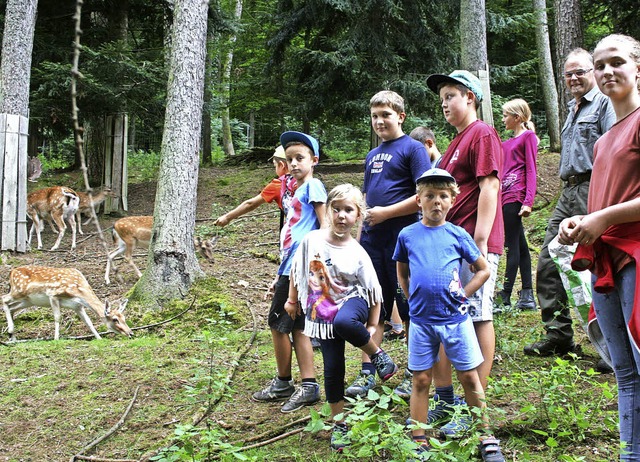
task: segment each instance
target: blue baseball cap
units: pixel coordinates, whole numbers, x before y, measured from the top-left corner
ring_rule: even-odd
[[[467,70],[454,70],[450,75],[438,74],[433,74],[428,77],[426,82],[428,87],[435,93],[438,94],[438,89],[439,85],[444,83],[451,84],[461,84],[468,88],[472,92],[473,92],[479,102],[483,100],[483,93],[480,79]]]
[[[287,144],[294,141],[299,142],[309,147],[312,151],[314,155],[319,158],[320,157],[319,144],[317,140],[313,137],[304,133],[293,131],[288,131],[283,133],[280,137],[280,141],[281,145],[286,147]]]
[[[447,171],[443,169],[437,168],[433,168],[426,171],[416,180],[416,184],[423,183],[433,183],[437,182],[450,183],[456,183],[455,178]]]

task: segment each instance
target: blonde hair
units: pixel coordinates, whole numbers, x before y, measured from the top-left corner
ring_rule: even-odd
[[[435,181],[431,182],[427,181],[419,181],[416,188],[417,194],[420,194],[426,187],[430,187],[434,189],[443,190],[449,190],[454,199],[460,192],[459,188],[456,182],[450,181]]]
[[[531,120],[531,116],[532,116],[530,108],[527,102],[520,98],[516,98],[503,104],[502,108],[505,113],[511,114],[520,118],[525,129],[531,130],[535,132],[535,128]]]
[[[605,41],[613,41],[618,43],[624,46],[626,46],[626,50],[629,54],[636,66],[640,65],[640,42],[633,37],[621,34],[612,34],[605,37],[599,41],[594,50],[594,55],[596,50],[602,46]],[[636,83],[638,88],[640,89],[640,79],[638,79]]]
[[[359,212],[360,218],[362,221],[366,216],[366,206],[363,195],[360,189],[348,183],[342,184],[335,187],[329,192],[327,199],[327,212],[330,213],[333,202],[339,200],[351,200],[357,208]]]
[[[370,100],[369,106],[370,108],[378,106],[388,106],[398,113],[405,113],[404,103],[404,99],[397,93],[393,91],[388,90],[384,90],[375,94]]]

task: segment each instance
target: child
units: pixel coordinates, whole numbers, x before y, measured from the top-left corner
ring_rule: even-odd
[[[620,460],[640,461],[640,413],[637,408],[640,401],[640,315],[639,284],[637,272],[640,241],[640,182],[638,175],[640,168],[640,96],[638,92],[640,69],[640,42],[629,36],[615,34],[603,38],[594,49],[594,72],[598,87],[610,100],[616,115],[616,123],[595,143],[593,169],[588,196],[588,215],[578,215],[564,220],[560,226],[559,239],[562,244],[579,243],[573,262],[574,270],[590,269],[593,273],[593,304],[598,323],[606,341],[612,360],[618,388],[619,430],[623,447]]]
[[[352,227],[365,217],[366,210],[362,193],[350,184],[344,184],[336,187],[329,193],[327,203],[329,227],[308,233],[300,244],[292,265],[288,300],[284,308],[295,318],[299,310],[299,301],[306,315],[305,334],[319,339],[324,362],[325,391],[331,410],[332,420],[344,411],[345,342],[349,342],[370,356],[380,378],[385,382],[397,372],[397,367],[387,354],[379,348],[371,336],[379,322],[382,292],[374,268],[368,255],[351,234]],[[346,426],[343,420],[335,421],[331,442],[331,449],[341,452],[345,445]]]
[[[489,265],[491,273],[490,278],[469,300],[469,313],[474,323],[474,327],[485,361],[477,368],[481,383],[485,389],[492,367],[495,350],[495,335],[493,323],[493,299],[499,256],[503,252],[504,235],[501,202],[499,173],[503,156],[501,142],[496,130],[477,118],[476,109],[483,97],[480,80],[468,71],[456,70],[449,75],[435,74],[428,77],[427,84],[430,89],[439,95],[444,117],[458,131],[441,158],[440,166],[456,178],[460,193],[451,208],[447,219],[452,223],[462,227],[472,236]],[[455,403],[452,384],[451,365],[443,356],[434,368],[435,391],[439,399],[428,421],[451,419],[447,407]],[[464,421],[453,419],[441,429],[447,434],[452,435],[465,430]],[[474,276],[467,265],[463,265],[460,276],[463,286]]]
[[[223,227],[227,225],[233,220],[245,214],[254,210],[262,204],[276,201],[278,206],[285,214],[295,191],[296,181],[288,172],[285,150],[282,146],[278,146],[270,160],[272,160],[277,178],[272,180],[269,184],[265,186],[261,193],[252,198],[245,201],[234,209],[217,218],[213,225]]]
[[[467,299],[483,285],[490,275],[488,265],[471,236],[462,228],[447,222],[445,217],[456,200],[459,190],[454,178],[447,171],[436,168],[425,172],[417,181],[417,202],[422,211],[422,221],[407,227],[400,232],[394,255],[397,265],[398,280],[409,303],[410,328],[409,347],[409,367],[413,372],[413,392],[410,404],[412,422],[427,423],[429,394],[433,365],[437,360],[441,343],[448,357],[455,367],[469,406],[481,409],[486,408],[484,392],[477,370],[483,359],[468,311]],[[483,460],[504,461],[499,446],[499,441],[492,437],[481,439],[480,447]],[[412,428],[412,439],[419,444],[418,452],[422,454],[429,450],[424,428]],[[476,270],[471,279],[463,284],[459,277],[464,258]]]
[[[531,122],[531,111],[526,101],[518,98],[503,104],[503,122],[507,130],[513,131],[513,137],[503,142],[504,158],[502,184],[502,205],[505,234],[505,246],[507,250],[507,261],[503,288],[498,294],[495,306],[500,309],[500,305],[511,306],[511,295],[517,274],[519,268],[522,282],[522,288],[516,307],[521,310],[535,310],[536,306],[533,291],[530,253],[521,218],[530,216],[536,192],[538,140]]]
[[[275,353],[278,374],[266,388],[251,395],[255,401],[278,401],[287,400],[280,409],[285,413],[296,411],[304,406],[316,403],[320,398],[319,386],[316,382],[312,348],[309,338],[303,332],[305,325],[303,317],[290,318],[285,309],[289,288],[289,276],[292,259],[301,240],[310,231],[322,227],[325,217],[326,191],[321,181],[313,178],[313,168],[319,161],[319,146],[316,139],[306,134],[292,131],[281,134],[280,142],[284,146],[289,172],[296,181],[297,187],[281,233],[281,262],[277,275],[266,295],[273,297],[268,319]],[[292,348],[289,333],[293,338],[293,344],[302,380],[302,386],[295,391],[291,374]]]
[[[436,144],[436,140],[434,132],[430,129],[424,126],[420,126],[413,129],[409,135],[412,138],[422,143],[425,147],[429,155],[432,167],[438,167],[439,159],[441,158],[441,154]]]
[[[384,320],[389,320],[395,299],[402,321],[408,322],[408,307],[398,287],[394,261],[392,257],[398,233],[404,227],[417,221],[417,208],[415,202],[415,180],[430,167],[429,158],[423,145],[403,133],[402,124],[405,118],[404,101],[401,96],[392,91],[380,91],[370,99],[370,109],[372,128],[383,141],[380,145],[369,152],[366,158],[363,191],[368,209],[367,216],[362,225],[359,234],[361,244],[370,256],[382,288],[383,305],[380,323],[374,334],[375,343],[379,345],[382,341],[384,330]],[[361,372],[354,382],[346,391],[347,397],[365,396],[369,390],[375,386],[375,369],[367,355],[363,354]],[[410,372],[406,372],[404,381],[410,383]]]

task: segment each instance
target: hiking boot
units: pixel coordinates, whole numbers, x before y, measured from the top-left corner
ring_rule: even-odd
[[[369,371],[362,370],[358,376],[350,386],[345,390],[345,396],[353,398],[360,397],[365,397],[368,393],[369,390],[374,388],[376,384],[375,375],[368,372]]]
[[[282,405],[281,412],[288,413],[301,409],[302,407],[312,405],[316,403],[320,400],[320,386],[316,383],[303,383],[291,396],[287,402]]]
[[[437,423],[441,423],[443,424],[449,421],[454,412],[453,404],[448,403],[440,398],[438,394],[434,394],[433,398],[434,402],[434,405],[429,407],[428,414],[427,423],[431,425]]]
[[[537,310],[537,306],[535,300],[534,294],[533,293],[533,289],[522,289],[519,293],[519,298],[515,305],[517,309],[525,311],[529,310],[534,311],[532,310]]]
[[[440,436],[443,438],[450,438],[455,439],[463,437],[465,433],[469,431],[472,425],[472,419],[470,415],[457,415],[452,417],[450,421],[447,424],[440,428]]]
[[[252,394],[252,400],[260,402],[283,401],[288,399],[294,393],[295,389],[293,380],[287,381],[282,381],[276,376],[267,387],[260,391]]]
[[[535,356],[546,357],[555,355],[560,356],[577,351],[576,345],[572,342],[565,344],[556,342],[550,339],[546,339],[524,346],[524,354],[530,356]]]
[[[499,440],[492,436],[481,439],[479,446],[480,453],[483,461],[486,462],[505,462],[505,459],[501,451],[500,446],[500,440]]]
[[[336,423],[333,427],[331,438],[330,446],[331,450],[337,452],[341,453],[344,449],[350,442],[347,436],[348,432],[348,428],[346,424],[342,423]]]
[[[418,445],[415,450],[414,455],[415,458],[408,459],[408,462],[415,462],[419,461],[428,460],[431,447],[427,440],[414,440],[412,441]]]
[[[391,330],[385,332],[384,335],[384,339],[388,341],[398,340],[405,339],[406,337],[406,333],[404,329],[399,330],[401,331],[396,331],[396,330],[392,328]]]
[[[371,356],[371,361],[375,368],[379,376],[383,382],[391,378],[398,370],[397,366],[390,357],[384,350],[380,350],[380,352]]]
[[[413,376],[412,372],[408,370],[405,370],[403,379],[398,386],[394,389],[394,393],[405,400],[409,400],[411,396],[412,390],[412,380]]]
[[[498,314],[502,313],[505,307],[511,307],[511,295],[506,292],[502,290],[495,295],[493,305],[493,310],[492,308],[493,313]]]
[[[598,372],[602,374],[608,374],[613,373],[613,369],[612,368],[604,359],[600,359],[597,363],[595,369]]]

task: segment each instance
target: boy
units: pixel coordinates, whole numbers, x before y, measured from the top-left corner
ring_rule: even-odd
[[[469,300],[469,310],[484,360],[477,370],[482,384],[486,390],[495,352],[495,335],[493,323],[493,299],[499,256],[503,252],[504,237],[499,178],[503,155],[501,142],[496,130],[477,118],[476,109],[483,97],[481,85],[479,79],[466,70],[456,70],[449,75],[435,74],[428,77],[427,84],[430,89],[439,95],[444,117],[458,131],[441,159],[439,166],[456,178],[460,192],[447,217],[448,221],[465,229],[474,239],[483,256],[487,259],[491,273],[489,279]],[[444,358],[434,368],[434,379],[438,401],[429,417],[429,422],[450,419],[450,405],[455,403],[452,383],[450,363]],[[465,430],[464,420],[450,420],[441,430],[450,436]],[[463,265],[460,276],[461,282],[464,286],[474,276],[467,265]]]
[[[398,310],[403,321],[408,323],[408,307],[398,287],[395,263],[392,258],[397,236],[402,228],[417,221],[417,209],[415,201],[415,180],[430,167],[430,162],[424,146],[403,133],[402,127],[405,117],[403,97],[392,91],[380,91],[370,99],[370,109],[372,128],[383,141],[380,145],[369,152],[366,158],[363,191],[368,210],[366,220],[360,231],[360,243],[370,256],[383,291],[383,305],[380,322],[373,337],[377,346],[382,342],[384,330],[384,320],[390,320],[394,299],[398,305]],[[348,397],[365,396],[375,385],[375,368],[367,355],[363,354],[362,361],[362,371],[351,386],[344,392]],[[410,371],[406,375],[410,378]]]
[[[418,141],[422,143],[425,147],[429,155],[432,167],[437,167],[440,159],[441,155],[436,144],[436,140],[434,132],[430,129],[424,126],[418,126],[412,130],[409,136]]]
[[[437,359],[441,343],[448,357],[454,364],[467,401],[471,407],[482,409],[486,407],[484,392],[476,367],[484,362],[468,311],[467,298],[480,288],[491,274],[486,261],[472,238],[465,230],[446,221],[447,214],[455,202],[459,190],[454,178],[445,170],[434,168],[424,173],[417,181],[417,202],[423,213],[421,222],[409,226],[400,232],[394,255],[397,265],[398,281],[409,302],[410,327],[408,367],[413,371],[413,394],[409,405],[412,422],[427,423],[429,392],[432,376],[432,367]],[[494,438],[486,438],[481,441],[481,453],[484,460],[498,461],[497,455],[501,453],[498,440]],[[429,449],[424,428],[412,428],[412,439],[419,444],[418,453],[426,453]],[[474,275],[463,285],[459,276],[464,259],[476,269]],[[488,425],[483,415],[484,426]],[[488,453],[492,458],[485,458]]]
[[[286,214],[290,202],[292,198],[296,181],[288,172],[288,168],[284,148],[279,145],[270,159],[273,163],[277,177],[264,187],[260,193],[252,198],[245,201],[232,210],[217,218],[213,225],[223,227],[227,225],[233,220],[241,216],[254,210],[264,203],[270,203],[275,201],[279,208]]]
[[[273,297],[268,319],[273,341],[277,367],[277,375],[266,388],[251,395],[255,401],[286,401],[281,408],[282,412],[287,413],[318,402],[320,398],[319,384],[316,382],[312,346],[309,338],[303,334],[305,318],[301,316],[292,319],[284,308],[288,296],[291,262],[298,246],[304,236],[310,231],[322,227],[325,219],[327,193],[321,181],[313,178],[313,168],[319,161],[319,146],[316,139],[304,133],[289,131],[281,134],[280,141],[284,148],[290,174],[296,181],[297,187],[281,233],[281,262],[277,275],[266,295]],[[296,390],[292,378],[292,346],[289,337],[290,332],[293,338],[293,344],[302,380],[301,386]]]

